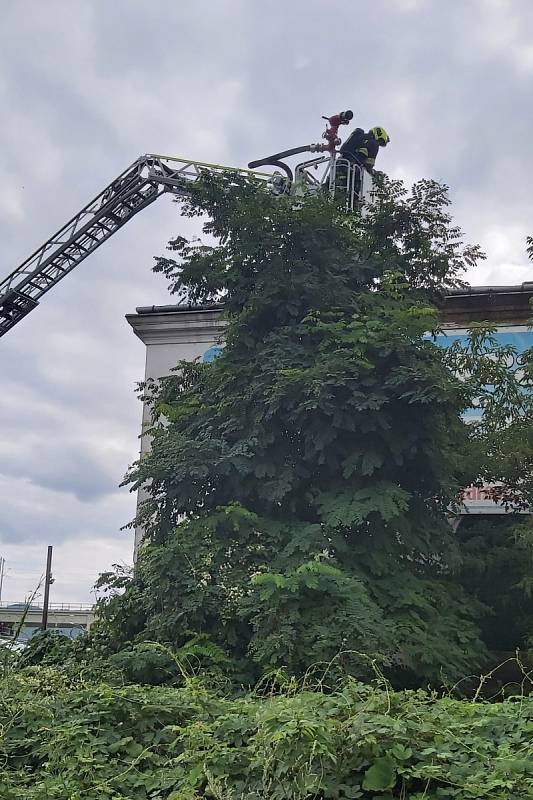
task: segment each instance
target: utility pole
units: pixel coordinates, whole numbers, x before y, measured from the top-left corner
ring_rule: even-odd
[[[4,575],[5,563],[5,559],[4,557],[0,557],[0,601],[1,603],[2,595],[3,583]]]
[[[53,581],[51,570],[52,562],[52,555],[53,547],[48,545],[47,555],[47,559],[45,579],[44,597],[42,619],[41,630],[45,632],[47,628],[48,616],[49,598],[50,586]]]

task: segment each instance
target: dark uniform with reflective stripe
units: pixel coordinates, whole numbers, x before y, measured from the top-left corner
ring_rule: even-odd
[[[370,132],[366,132],[360,128],[356,128],[344,143],[340,146],[340,152],[341,156],[351,161],[355,161],[370,171],[374,168],[375,162],[379,149],[379,142]]]

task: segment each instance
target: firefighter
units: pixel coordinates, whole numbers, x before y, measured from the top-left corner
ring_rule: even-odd
[[[344,143],[340,146],[340,156],[350,161],[358,163],[372,174],[374,170],[375,162],[380,147],[385,147],[390,140],[389,136],[383,127],[379,126],[375,126],[367,132],[360,128],[356,128]]]

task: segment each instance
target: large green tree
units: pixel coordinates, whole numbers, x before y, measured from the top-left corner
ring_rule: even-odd
[[[133,579],[114,578],[108,588],[126,588],[102,605],[100,629],[117,648],[152,638],[176,647],[209,641],[227,655],[237,675],[250,681],[279,666],[297,674],[330,661],[358,676],[367,676],[376,660],[399,679],[422,681],[463,675],[477,665],[485,653],[477,619],[484,609],[454,578],[461,561],[459,541],[447,517],[463,486],[480,477],[485,431],[475,440],[461,416],[476,390],[473,382],[459,377],[427,334],[438,328],[438,305],[445,291],[459,282],[462,270],[482,257],[478,248],[465,246],[449,215],[446,189],[433,181],[420,181],[409,194],[400,183],[386,181],[364,214],[349,214],[326,198],[272,197],[250,180],[205,178],[181,206],[180,213],[204,219],[204,241],[176,238],[170,243],[171,257],[158,259],[156,269],[169,277],[171,291],[192,303],[224,302],[225,348],[212,364],[185,364],[159,384],[144,387],[153,410],[152,449],[128,474],[132,489],[144,486],[149,495],[138,520],[146,530],[146,541]],[[467,356],[455,351],[456,364]]]

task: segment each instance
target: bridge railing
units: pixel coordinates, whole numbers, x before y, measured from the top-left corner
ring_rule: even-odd
[[[88,613],[94,610],[94,604],[86,603],[49,603],[49,611],[82,612]],[[42,611],[42,607],[37,604],[17,601],[0,601],[0,609],[11,611],[27,611],[29,612]]]

